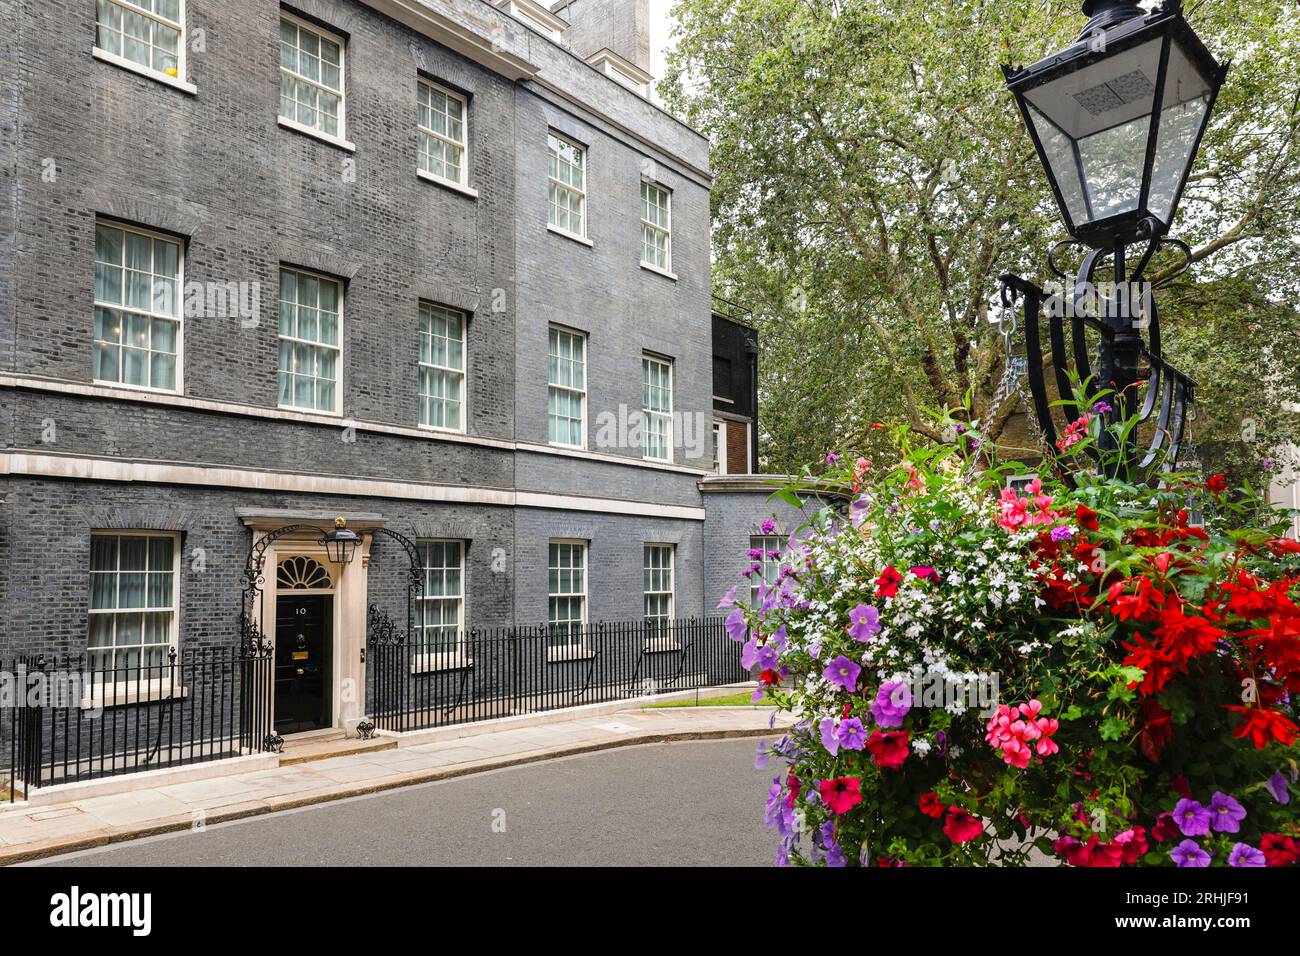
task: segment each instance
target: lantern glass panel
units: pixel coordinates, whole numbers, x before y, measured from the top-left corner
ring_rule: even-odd
[[[1136,210],[1140,201],[1150,125],[1163,37],[1157,36],[1130,49],[1114,52],[1097,62],[1061,75],[1024,93],[1028,111],[1038,131],[1048,163],[1075,227]],[[1051,135],[1042,135],[1049,126]]]
[[[1175,40],[1171,47],[1148,199],[1148,210],[1165,224],[1169,225],[1180,186],[1193,159],[1193,150],[1208,116],[1208,109],[1214,85],[1213,80],[1185,51],[1181,41]]]

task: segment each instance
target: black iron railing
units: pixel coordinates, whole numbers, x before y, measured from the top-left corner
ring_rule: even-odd
[[[0,798],[12,801],[38,788],[162,768],[181,766],[263,751],[270,733],[271,661],[269,648],[237,646],[160,651],[148,658],[114,662],[106,652],[76,655],[31,655],[0,664],[5,676],[4,699],[0,706]]]
[[[253,632],[237,646],[175,650],[114,662],[106,650],[76,655],[30,655],[0,662],[0,800],[17,800],[39,788],[263,752],[283,742],[273,732],[273,663],[271,646]],[[374,730],[407,731],[737,682],[749,677],[740,662],[740,646],[728,638],[720,618],[478,628],[461,631],[417,629],[413,638],[372,607],[367,638],[367,721]]]
[[[721,618],[684,619],[661,622],[609,622],[561,627],[541,625],[447,631],[426,629],[412,639],[389,625],[373,607],[367,657],[369,715],[377,729],[401,732],[550,710],[585,704],[643,697],[663,692],[726,684],[745,680],[749,675],[740,662],[740,646],[728,638]]]

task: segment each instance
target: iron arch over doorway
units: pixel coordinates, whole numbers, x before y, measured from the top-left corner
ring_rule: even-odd
[[[283,525],[255,538],[247,555],[243,572],[240,617],[240,634],[241,648],[246,655],[269,658],[274,654],[274,647],[264,628],[265,610],[266,557],[272,546],[280,539],[293,534],[311,534],[319,544],[325,545],[324,531],[318,526],[301,523]],[[408,560],[406,575],[406,628],[403,633],[373,602],[369,607],[367,640],[381,640],[404,643],[414,631],[416,602],[423,589],[423,575],[420,565],[418,548],[413,539],[383,526],[367,529],[371,534],[390,538],[398,543]],[[266,734],[263,748],[277,751],[283,744],[283,738],[273,731]],[[358,729],[364,737],[373,728],[364,720]]]

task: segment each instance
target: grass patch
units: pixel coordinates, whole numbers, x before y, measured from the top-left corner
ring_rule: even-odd
[[[656,703],[648,705],[649,708],[661,708],[711,706],[758,706],[751,703],[752,694],[751,690],[730,695]]]

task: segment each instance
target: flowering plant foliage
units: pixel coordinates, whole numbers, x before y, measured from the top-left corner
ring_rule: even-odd
[[[783,766],[769,788],[765,823],[780,836],[777,863],[841,865],[1020,865],[1045,855],[1071,865],[1258,866],[1300,863],[1297,697],[1300,692],[1300,544],[1280,537],[1248,495],[1230,498],[1218,476],[1203,483],[1172,475],[1158,489],[1085,471],[1012,484],[1008,467],[980,468],[971,453],[980,438],[970,429],[956,448],[912,448],[905,429],[896,433],[903,454],[898,465],[873,476],[862,459],[820,480],[841,484],[852,504],[826,508],[790,535],[778,558],[780,571],[760,585],[752,607],[724,597],[729,631],[760,678],[756,694],[797,715],[786,735],[759,750],[760,765]],[[1082,454],[1097,437],[1098,425],[1082,426],[1067,453]],[[1203,523],[1194,522],[1187,506],[1197,496],[1205,508]]]

